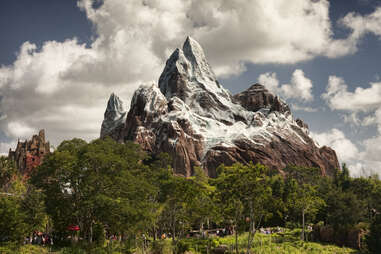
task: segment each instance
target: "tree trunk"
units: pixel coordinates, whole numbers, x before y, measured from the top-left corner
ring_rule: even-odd
[[[238,234],[237,225],[234,226],[235,236],[235,244],[236,254],[240,253],[238,251]]]
[[[174,244],[175,242],[175,232],[176,234],[175,228],[176,224],[175,223],[175,219],[173,215],[172,220],[172,240]]]
[[[248,239],[247,248],[247,252],[245,253],[249,254],[250,252],[251,243],[252,231],[252,223],[250,220]]]
[[[301,240],[304,241],[305,237],[305,212],[303,208],[302,211],[302,231]]]
[[[252,239],[252,235],[254,231],[255,224],[254,223],[254,214],[252,205],[252,201],[249,202],[250,208],[250,215],[249,220],[250,218],[249,225],[249,233],[248,237],[247,254],[251,253],[250,252],[251,245]]]
[[[89,242],[92,243],[93,239],[93,224],[94,223],[90,222],[90,227],[89,238]]]
[[[250,252],[252,243],[255,236],[256,230],[254,218],[252,218],[250,222],[250,226],[248,239],[248,243],[247,254],[251,253]]]

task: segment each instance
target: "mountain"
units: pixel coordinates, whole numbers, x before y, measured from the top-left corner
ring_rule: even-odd
[[[109,136],[118,141],[123,141],[123,137],[122,135],[127,115],[127,112],[124,107],[123,103],[118,96],[112,93],[108,101],[106,110],[104,114],[104,119],[102,123],[100,137],[102,138],[106,136]]]
[[[119,141],[131,140],[140,144],[147,151],[154,154],[165,152],[169,153],[173,159],[173,167],[176,173],[188,176],[193,175],[193,168],[197,166],[203,167],[211,178],[216,176],[216,168],[222,163],[230,165],[236,162],[249,163],[261,163],[281,172],[288,165],[308,166],[319,167],[323,175],[332,175],[340,167],[335,151],[328,147],[319,148],[309,135],[308,127],[301,119],[294,119],[288,105],[277,96],[273,95],[262,84],[255,84],[246,90],[233,96],[218,82],[214,73],[207,61],[203,50],[197,41],[188,36],[181,49],[176,49],[169,58],[157,85],[143,85],[135,91],[123,130],[117,128],[104,130],[102,124],[102,132]],[[106,118],[111,126],[121,126],[118,118],[113,125],[112,118]]]

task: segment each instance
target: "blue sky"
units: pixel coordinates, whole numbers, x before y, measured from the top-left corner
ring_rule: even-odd
[[[167,56],[190,35],[200,42],[212,66],[220,78],[221,83],[233,93],[240,92],[259,80],[293,106],[294,116],[302,118],[310,127],[311,133],[320,144],[335,147],[341,161],[348,163],[353,174],[368,172],[381,172],[381,161],[377,158],[381,148],[381,72],[380,67],[381,45],[381,0],[345,0],[325,1],[300,0],[290,1],[282,0],[236,1],[210,0],[132,1],[110,0],[106,2],[86,0],[2,0],[0,4],[0,96],[0,152],[5,153],[19,138],[27,138],[40,128],[46,128],[48,138],[56,145],[64,139],[80,137],[90,140],[98,136],[103,114],[109,94],[114,91],[123,99],[127,108],[132,94],[141,83],[157,82]]]

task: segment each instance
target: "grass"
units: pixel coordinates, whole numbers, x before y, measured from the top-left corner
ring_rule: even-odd
[[[24,245],[20,246],[12,243],[8,243],[8,244],[0,246],[0,254],[42,254],[49,253],[49,249],[46,247],[39,246],[33,245]]]
[[[267,254],[274,253],[279,253],[302,254],[307,253],[316,254],[320,253],[325,254],[349,254],[361,253],[358,251],[350,248],[340,247],[333,245],[324,244],[315,242],[304,242],[300,240],[300,229],[294,230],[286,230],[286,232],[280,234],[276,234],[268,235],[257,233],[252,248],[253,253]],[[227,245],[232,252],[234,252],[234,247],[235,243],[234,236],[230,236],[223,238],[219,238],[218,240],[220,244]],[[240,252],[246,252],[247,248],[247,240],[248,234],[246,233],[239,236],[238,241],[239,248]]]
[[[268,235],[257,233],[251,251],[252,253],[265,254],[281,253],[294,254],[319,254],[350,254],[361,253],[353,249],[313,242],[304,242],[299,240],[300,234],[300,229],[294,230],[286,230],[284,233]],[[207,253],[208,245],[210,250],[218,246],[223,245],[228,246],[229,253],[235,253],[234,244],[235,246],[235,240],[234,236],[229,236],[225,237],[212,237],[208,239],[200,239],[192,238],[182,239],[173,247],[171,239],[157,241],[151,245],[150,251],[144,253],[155,254],[172,254],[175,249],[177,253],[185,253],[202,254]],[[115,241],[112,246],[96,247],[92,247],[80,245],[58,249],[51,253],[47,247],[43,247],[31,245],[17,246],[13,244],[9,244],[5,246],[0,246],[0,254],[6,254],[10,253],[21,254],[49,253],[64,254],[82,254],[89,253],[96,254],[111,253],[115,254],[120,253],[135,253],[139,254],[143,253],[141,249],[129,249]],[[238,240],[240,253],[246,253],[248,232],[239,236]]]

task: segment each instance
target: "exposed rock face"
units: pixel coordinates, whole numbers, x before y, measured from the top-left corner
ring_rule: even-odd
[[[122,134],[125,127],[125,123],[127,115],[127,112],[124,107],[122,102],[119,97],[112,93],[108,101],[106,110],[104,114],[104,118],[101,129],[100,137],[103,138],[106,136],[109,136],[118,141],[123,141],[123,137]]]
[[[33,169],[40,165],[42,163],[43,159],[46,155],[50,153],[50,146],[49,142],[45,140],[45,130],[40,130],[38,135],[33,135],[32,140],[27,140],[23,142],[18,141],[18,143],[15,151],[9,150],[9,154],[8,156],[11,160],[15,161],[17,167],[21,174],[27,177],[32,173]]]
[[[276,96],[272,94],[262,85],[257,83],[257,84],[252,85],[249,89],[234,96],[235,102],[240,104],[249,111],[260,111],[266,114],[270,112],[274,112],[276,111],[285,114],[291,114],[290,109],[286,103]]]
[[[208,62],[200,45],[189,36],[181,49],[176,49],[167,61],[164,70],[159,79],[159,85],[141,86],[134,94],[122,135],[124,140],[132,140],[142,145],[144,149],[155,154],[162,152],[166,152],[173,156],[173,166],[176,172],[188,176],[192,175],[194,166],[202,166],[211,177],[216,177],[216,168],[221,164],[230,165],[236,162],[248,163],[253,162],[258,162],[280,171],[288,165],[311,166],[320,168],[323,175],[332,175],[339,165],[335,152],[327,147],[319,148],[309,135],[308,126],[300,120],[294,120],[288,105],[278,97],[272,94],[260,84],[255,84],[245,91],[233,96],[219,84]],[[117,133],[116,141],[120,139]]]

